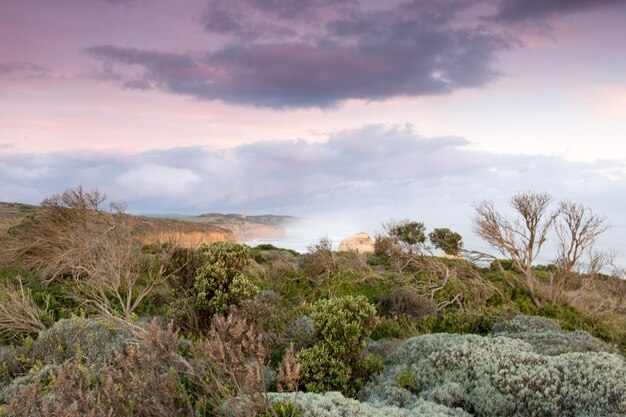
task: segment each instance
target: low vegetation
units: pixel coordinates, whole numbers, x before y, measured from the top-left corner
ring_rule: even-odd
[[[476,232],[498,251],[496,255],[465,250],[460,234],[442,227],[429,232],[425,224],[412,220],[390,221],[375,239],[375,253],[334,252],[327,238],[313,243],[306,255],[264,244],[255,248],[224,242],[183,249],[172,238],[144,246],[132,233],[134,217],[124,213],[123,205],[108,205],[102,194],[77,188],[46,200],[42,208],[9,231],[0,242],[0,416],[188,416],[481,416],[616,417],[626,415],[626,284],[623,271],[606,274],[609,258],[595,252],[594,241],[605,228],[604,219],[577,203],[552,204],[549,195],[524,193],[512,197],[513,216],[504,217],[491,202],[476,205]],[[554,235],[560,252],[552,265],[539,266],[534,262],[549,237]],[[447,256],[434,256],[434,249],[441,249]]]

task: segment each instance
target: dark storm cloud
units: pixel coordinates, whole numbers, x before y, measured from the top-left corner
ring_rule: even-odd
[[[509,29],[510,23],[535,23],[544,27],[552,19],[571,12],[584,11],[611,5],[623,4],[626,0],[415,0],[380,2],[362,0],[209,0],[195,18],[195,22],[219,42],[215,47],[201,51],[161,51],[109,45],[96,46],[86,50],[103,64],[96,72],[101,79],[116,83],[125,88],[155,89],[205,100],[216,100],[228,103],[275,108],[311,107],[332,107],[348,99],[381,100],[402,96],[419,96],[450,93],[459,89],[485,86],[501,75],[494,66],[495,58],[502,50],[522,45],[516,38],[520,35],[519,29]]]
[[[502,0],[495,15],[492,17],[496,20],[509,23],[522,22],[541,22],[548,18],[556,17],[575,12],[582,12],[609,6],[626,5],[626,1],[622,0]]]
[[[348,99],[380,100],[400,96],[414,96],[447,93],[461,88],[482,86],[497,77],[498,73],[491,65],[495,54],[509,46],[509,39],[483,25],[471,23],[460,25],[454,19],[471,1],[445,1],[436,6],[424,1],[405,2],[374,9],[361,7],[354,1],[334,2],[326,0],[287,1],[269,0],[260,1],[234,0],[209,2],[200,19],[205,30],[228,36],[230,40],[220,47],[203,53],[168,53],[107,45],[90,48],[86,51],[117,72],[119,84],[125,87],[154,88],[207,100],[219,100],[230,103],[279,108],[294,107],[329,107]]]
[[[26,78],[39,78],[48,76],[50,73],[49,69],[29,62],[11,61],[0,61],[0,76],[6,75],[15,77]]]
[[[472,201],[503,198],[502,190],[546,190],[561,198],[570,198],[590,204],[606,214],[621,212],[621,197],[626,191],[626,168],[623,163],[604,161],[593,163],[571,162],[555,156],[500,154],[466,149],[467,141],[456,137],[426,138],[417,135],[411,127],[386,128],[379,126],[367,126],[363,128],[333,134],[324,142],[313,143],[302,140],[256,142],[225,150],[191,147],[147,151],[132,155],[110,153],[104,154],[53,153],[43,154],[0,154],[0,199],[37,202],[48,195],[81,182],[87,186],[101,188],[114,198],[128,201],[132,210],[144,212],[203,212],[207,211],[268,212],[304,215],[332,210],[355,212],[378,208],[390,214],[404,207],[416,207],[423,211],[453,214],[470,206]]]

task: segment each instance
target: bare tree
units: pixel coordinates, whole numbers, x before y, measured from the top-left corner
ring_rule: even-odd
[[[551,288],[552,292],[552,302],[555,303],[561,298],[566,287],[576,280],[576,274],[581,284],[577,291],[588,290],[603,267],[607,265],[610,257],[605,254],[597,253],[594,249],[598,236],[608,229],[605,218],[595,213],[589,208],[577,203],[567,201],[559,203],[558,216],[555,229],[558,240],[558,250],[556,262],[556,269],[552,274]],[[586,260],[586,266],[582,263]]]
[[[608,229],[605,218],[596,214],[589,208],[578,203],[568,202],[562,202],[559,206],[558,213],[559,215],[555,230],[559,240],[559,249],[557,261],[557,266],[569,272],[573,271],[578,266],[581,259],[585,254],[592,250],[599,236]]]
[[[503,255],[509,257],[524,276],[526,286],[534,304],[539,305],[536,288],[536,280],[533,274],[532,267],[545,243],[549,232],[553,226],[558,213],[548,211],[552,199],[550,195],[546,193],[523,192],[514,195],[510,201],[510,205],[515,211],[513,218],[508,218],[496,210],[493,203],[485,201],[474,206],[476,214],[473,220],[475,233]]]

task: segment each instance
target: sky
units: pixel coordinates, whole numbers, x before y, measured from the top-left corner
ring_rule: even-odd
[[[362,230],[373,231],[390,218],[422,219],[430,228],[448,226],[471,235],[472,203],[490,199],[503,208],[513,193],[526,190],[550,192],[557,200],[573,200],[593,208],[613,226],[608,244],[620,246],[626,220],[626,67],[626,0],[169,0],[0,0],[0,200],[36,203],[55,192],[80,184],[104,190],[111,198],[127,201],[130,212],[198,214],[203,212],[274,213],[318,219],[310,233],[345,234]]]

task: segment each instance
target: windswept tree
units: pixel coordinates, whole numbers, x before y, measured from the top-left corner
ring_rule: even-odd
[[[435,247],[444,251],[446,254],[456,256],[461,252],[463,246],[462,239],[462,235],[447,228],[435,228],[428,236],[431,243]]]
[[[522,272],[526,286],[533,301],[536,305],[540,304],[536,292],[536,280],[533,274],[533,264],[539,255],[556,220],[558,212],[550,210],[551,195],[546,193],[522,192],[516,194],[511,198],[510,205],[514,210],[513,216],[508,217],[497,210],[493,203],[485,201],[474,205],[475,213],[473,224],[475,233],[503,255],[509,257],[517,268]]]
[[[60,278],[68,276],[81,276],[86,274],[86,265],[94,263],[94,256],[103,252],[98,246],[104,245],[113,232],[119,232],[119,222],[122,218],[116,215],[123,213],[123,205],[116,203],[106,207],[106,196],[97,190],[87,190],[81,186],[66,190],[60,194],[55,194],[41,202],[41,207],[35,214],[24,219],[21,224],[12,228],[3,243],[0,252],[7,261],[17,262],[25,269],[36,273],[42,283],[47,285]]]
[[[136,217],[125,214],[125,205],[121,203],[106,203],[107,197],[97,190],[89,191],[79,186],[44,200],[39,211],[34,216],[13,229],[3,243],[2,250],[4,257],[19,263],[20,267],[35,274],[38,285],[45,286],[63,280],[68,290],[68,296],[82,306],[104,316],[120,318],[129,321],[139,306],[153,289],[165,282],[171,272],[166,269],[175,247],[171,242],[160,242],[154,245],[154,253],[144,253],[141,243],[135,235]]]
[[[384,224],[383,223],[383,228],[389,238],[401,248],[402,252],[410,254],[419,254],[423,252],[425,241],[426,243],[426,229],[424,223],[406,219],[404,220],[392,220]]]

